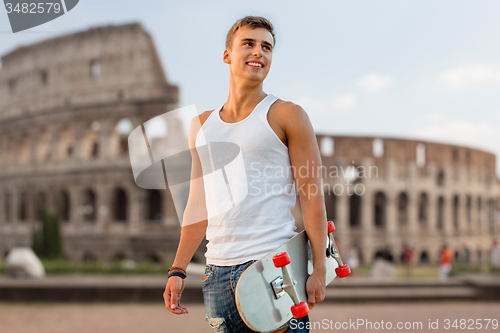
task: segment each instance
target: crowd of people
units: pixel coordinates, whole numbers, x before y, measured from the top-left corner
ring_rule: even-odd
[[[465,243],[459,251],[455,252],[451,250],[447,244],[443,244],[439,254],[439,271],[438,276],[440,280],[446,280],[452,270],[453,263],[471,264],[471,251]],[[394,266],[394,258],[388,245],[386,247],[376,252],[370,275],[376,278],[379,274],[373,271],[379,270],[390,271],[389,268]],[[363,261],[361,257],[361,252],[358,244],[352,244],[347,250],[344,255],[346,264],[351,268],[352,276],[356,276],[358,268]],[[413,267],[416,263],[414,250],[406,242],[403,246],[400,257],[400,262],[404,264],[406,277],[411,277],[413,272]],[[498,241],[494,241],[488,256],[488,262],[492,268],[496,269],[500,268],[500,245]]]

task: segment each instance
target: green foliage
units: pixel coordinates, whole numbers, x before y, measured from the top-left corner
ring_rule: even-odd
[[[167,274],[171,264],[159,263],[161,264],[147,262],[139,263],[135,268],[131,269],[124,266],[121,262],[117,260],[111,263],[103,262],[99,260],[95,260],[80,262],[71,262],[60,259],[55,259],[51,260],[43,259],[42,261],[47,274]]]
[[[45,207],[42,211],[41,216],[42,225],[40,230],[35,230],[33,233],[33,243],[32,247],[37,256],[43,259],[62,259],[64,256],[62,246],[62,241],[60,233],[59,220],[57,215],[50,213]]]

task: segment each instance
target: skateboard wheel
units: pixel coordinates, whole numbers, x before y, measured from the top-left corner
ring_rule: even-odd
[[[291,261],[289,254],[286,252],[280,252],[272,257],[275,267],[280,268],[285,266],[289,264]]]
[[[335,271],[336,275],[340,278],[346,277],[350,275],[351,274],[351,270],[350,270],[349,266],[344,264],[345,265],[336,268]]]
[[[328,221],[328,233],[330,233],[334,231],[335,231],[335,226],[333,222],[334,221]]]
[[[306,302],[302,302],[297,305],[292,306],[291,309],[292,314],[294,317],[295,318],[299,318],[303,317],[307,315],[309,311],[309,308]]]

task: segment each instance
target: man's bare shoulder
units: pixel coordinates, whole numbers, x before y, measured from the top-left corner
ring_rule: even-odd
[[[273,104],[272,108],[274,109],[276,116],[278,116],[280,121],[282,121],[285,123],[302,119],[307,116],[306,111],[299,105],[290,101],[287,101],[279,99]]]
[[[210,111],[205,111],[203,112],[199,115],[193,118],[192,121],[193,125],[197,125],[194,127],[198,129],[201,128],[210,115],[214,110],[208,110]]]
[[[198,117],[200,121],[201,126],[203,126],[203,125],[210,115],[214,110],[208,110],[210,111],[205,111],[201,114]]]

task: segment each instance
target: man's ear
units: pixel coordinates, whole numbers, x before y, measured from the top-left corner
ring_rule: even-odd
[[[230,51],[227,49],[225,49],[223,55],[223,62],[227,64],[230,64]]]

